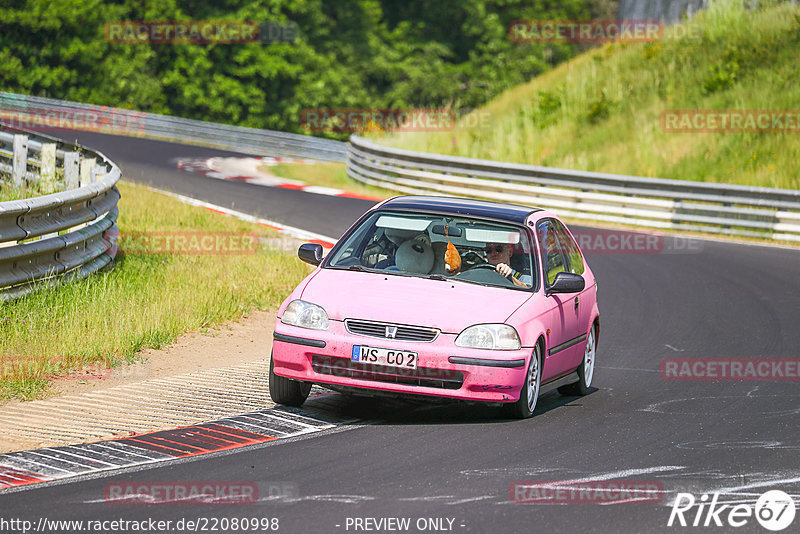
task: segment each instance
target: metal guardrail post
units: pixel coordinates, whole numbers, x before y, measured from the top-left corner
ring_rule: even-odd
[[[65,152],[64,159],[64,170],[65,190],[77,189],[79,185],[79,154],[76,152]]]
[[[56,175],[56,153],[57,145],[54,143],[43,143],[40,155],[41,167],[40,165],[41,181],[40,186],[43,191],[49,193],[55,191]]]
[[[13,136],[13,150],[12,177],[14,185],[18,187],[23,187],[25,180],[27,171],[28,137],[24,135],[18,134]]]
[[[96,165],[96,158],[81,158],[80,165],[80,171],[79,186],[82,187],[88,185],[92,182],[91,176],[91,172],[92,168]]]

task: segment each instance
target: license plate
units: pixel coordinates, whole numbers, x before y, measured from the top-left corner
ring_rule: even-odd
[[[357,346],[353,346],[351,361],[358,362],[383,365],[409,369],[417,369],[418,357],[416,352],[398,350],[355,345]]]

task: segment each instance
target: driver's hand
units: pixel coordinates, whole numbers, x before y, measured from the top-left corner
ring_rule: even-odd
[[[509,265],[502,263],[500,263],[496,265],[496,269],[494,270],[500,274],[505,277],[507,277],[511,275],[513,271],[511,267]]]

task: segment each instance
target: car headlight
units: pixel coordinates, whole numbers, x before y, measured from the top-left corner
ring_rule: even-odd
[[[514,328],[505,324],[482,324],[469,327],[460,333],[456,340],[455,344],[460,347],[494,350],[515,350],[521,348],[521,344],[518,334]]]
[[[286,308],[281,319],[282,323],[310,329],[321,330],[328,330],[329,322],[326,311],[320,306],[300,300],[294,300]]]

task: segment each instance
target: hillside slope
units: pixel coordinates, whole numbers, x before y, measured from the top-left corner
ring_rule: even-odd
[[[586,53],[527,83],[505,92],[480,110],[472,122],[482,125],[447,132],[401,133],[380,138],[378,142],[408,149],[531,164],[656,177],[800,189],[800,6],[783,3],[751,12],[744,8],[741,0],[719,0],[689,23],[670,28],[658,42],[631,44],[607,44]],[[668,110],[785,110],[779,130],[735,133],[669,131],[662,123],[662,114]]]

